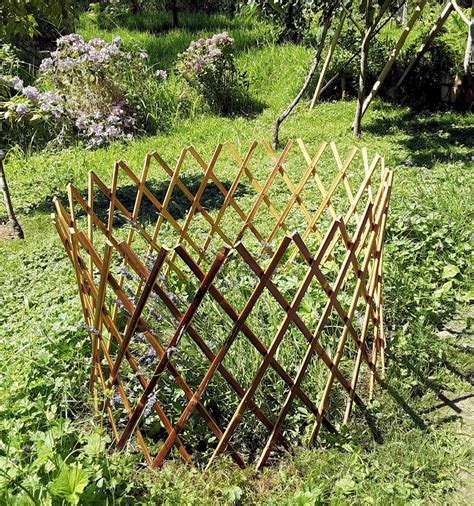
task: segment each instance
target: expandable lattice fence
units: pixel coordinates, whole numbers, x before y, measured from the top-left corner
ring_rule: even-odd
[[[147,155],[140,177],[121,160],[115,164],[110,187],[90,171],[87,199],[71,184],[68,188],[68,207],[55,200],[54,223],[75,270],[85,322],[92,344],[91,384],[96,410],[107,413],[117,448],[141,449],[150,466],[159,467],[170,453],[178,452],[185,461],[208,466],[225,451],[240,467],[255,461],[258,469],[293,445],[296,438],[312,442],[321,429],[332,432],[349,419],[354,404],[364,407],[363,397],[373,396],[374,383],[384,366],[384,337],[382,303],[382,251],[393,174],[378,154],[370,161],[366,149],[352,149],[343,161],[335,145],[323,143],[312,157],[302,140],[290,141],[278,157],[265,141],[253,142],[243,159],[232,144],[218,145],[208,164],[192,146],[182,150],[174,169],[157,153]]]

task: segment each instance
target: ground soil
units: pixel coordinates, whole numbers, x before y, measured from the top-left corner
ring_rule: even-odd
[[[13,228],[10,224],[9,222],[4,222],[0,221],[0,241],[5,240],[16,239],[17,237],[15,232]]]

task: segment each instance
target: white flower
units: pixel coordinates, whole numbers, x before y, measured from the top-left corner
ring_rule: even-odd
[[[155,71],[155,76],[156,76],[163,79],[167,79],[168,75],[167,71],[165,70],[160,69]]]
[[[17,76],[15,76],[11,79],[10,83],[10,87],[11,86],[17,91],[21,91],[23,88],[23,81]]]
[[[37,100],[38,98],[38,90],[33,86],[28,86],[23,88],[22,92],[25,97],[31,100]]]
[[[27,104],[23,103],[21,103],[17,105],[16,110],[17,113],[22,116],[27,112]]]

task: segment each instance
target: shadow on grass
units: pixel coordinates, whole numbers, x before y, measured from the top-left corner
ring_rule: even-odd
[[[213,112],[218,116],[229,118],[234,118],[255,119],[258,115],[262,113],[267,106],[267,104],[258,99],[252,97],[246,89],[242,89],[224,101],[222,105],[215,107]]]
[[[413,408],[397,389],[392,386],[389,379],[380,380],[379,383],[409,417],[415,426],[424,431],[428,431],[431,425],[440,426],[460,419],[463,410],[456,404],[474,396],[474,394],[468,394],[454,399],[450,399],[445,395],[446,385],[429,378],[413,361],[405,357],[396,357],[387,353],[387,358],[393,361],[393,365],[400,367],[409,371],[418,384],[418,388],[414,386],[414,391],[411,395],[422,395],[428,391],[432,391],[436,396],[439,401],[437,404],[423,408]],[[445,368],[455,376],[467,383],[473,385],[471,374],[466,374],[453,365],[445,359],[440,365]],[[423,415],[429,414],[444,407],[450,408],[454,413],[442,419],[428,423],[423,419]]]
[[[401,139],[394,138],[410,152],[411,162],[416,166],[430,166],[437,162],[470,162],[472,154],[465,151],[474,149],[474,116],[467,114],[460,119],[459,115],[448,112],[444,113],[422,114],[408,110],[401,113],[384,117],[375,115],[369,123],[364,127],[365,131],[378,136],[394,135],[397,131],[407,135]],[[386,109],[389,105],[384,103],[378,107]]]
[[[393,399],[398,405],[406,414],[411,420],[414,425],[419,429],[423,431],[428,431],[428,426],[420,415],[403,397],[399,392],[399,391],[390,385],[389,381],[385,380],[379,380],[380,385]]]
[[[251,28],[253,27],[252,23],[239,17],[228,17],[222,14],[208,14],[202,11],[192,12],[178,12],[178,25],[174,27],[171,11],[152,10],[152,11],[136,13],[124,13],[116,17],[108,23],[106,19],[100,21],[101,28],[113,29],[116,25],[130,30],[143,31],[157,34],[169,31],[175,29],[182,29],[195,32],[200,31],[214,31],[234,29]]]
[[[175,220],[181,220],[185,218],[192,204],[188,198],[176,185],[167,209]],[[208,181],[199,203],[206,211],[210,212],[221,208],[225,197],[214,183]],[[153,203],[144,195],[141,203],[138,220],[141,224],[156,223],[160,213]],[[137,193],[137,187],[133,185],[128,185],[117,188],[117,198],[126,208],[132,213]],[[96,190],[94,205],[94,210],[98,217],[105,223],[107,222],[110,201],[102,192]],[[152,180],[147,183],[147,187],[160,203],[164,200],[170,181],[157,182]],[[186,175],[179,178],[193,196],[197,193],[203,178],[196,175]],[[244,185],[239,185],[234,194],[235,199],[241,197],[248,193],[248,189]],[[118,216],[114,221],[114,228],[120,228],[127,225],[127,221]],[[233,181],[220,180],[227,191],[230,187]],[[48,201],[41,210],[45,212],[51,212],[51,205]],[[75,214],[78,218],[87,216],[82,209]],[[67,199],[62,197],[62,203],[67,207]],[[85,190],[81,194],[85,196]]]
[[[172,27],[171,13],[156,11],[149,13],[142,13],[134,15],[129,13],[116,18],[112,23],[104,24],[99,23],[99,27],[113,33],[117,30],[124,28],[136,33],[134,42],[139,42],[140,46],[149,53],[151,61],[156,63],[162,68],[171,68],[174,64],[178,54],[184,52],[192,41],[220,32],[228,31],[234,39],[233,47],[235,54],[269,41],[273,38],[266,25],[247,21],[239,17],[228,18],[222,15],[209,15],[201,12],[193,13],[180,13],[178,27]],[[127,40],[123,41],[127,46]]]

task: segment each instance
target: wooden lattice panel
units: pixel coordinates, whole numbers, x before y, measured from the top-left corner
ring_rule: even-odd
[[[291,449],[295,432],[311,443],[322,427],[332,433],[349,420],[354,402],[363,408],[363,397],[372,397],[379,364],[384,368],[384,338],[382,306],[382,262],[383,240],[393,175],[378,154],[370,162],[366,149],[352,149],[343,161],[335,145],[323,143],[312,157],[301,139],[289,142],[278,157],[266,142],[254,142],[242,158],[232,144],[218,145],[207,164],[193,146],[183,149],[173,169],[157,152],[147,156],[139,177],[122,160],[115,164],[110,186],[90,171],[87,198],[71,184],[68,188],[68,209],[57,199],[53,221],[75,270],[86,327],[92,343],[91,387],[97,412],[107,412],[118,450],[137,442],[151,467],[159,467],[174,448],[186,462],[208,465],[226,451],[241,468],[252,460],[261,469],[271,456]],[[250,416],[252,430],[238,430]],[[367,381],[360,380],[362,366],[367,369]]]

